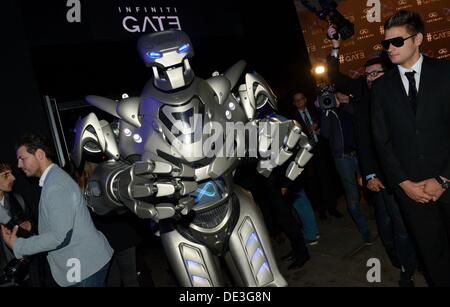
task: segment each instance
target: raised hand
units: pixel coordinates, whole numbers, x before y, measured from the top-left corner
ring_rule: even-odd
[[[3,239],[6,245],[11,249],[13,249],[15,242],[17,239],[17,235],[18,227],[20,226],[14,226],[13,230],[9,230],[8,228],[3,225],[1,225],[1,228]]]

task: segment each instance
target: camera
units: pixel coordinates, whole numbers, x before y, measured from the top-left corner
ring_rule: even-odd
[[[22,284],[25,280],[29,273],[29,260],[26,258],[19,259],[12,259],[6,266],[0,274],[0,287],[5,286],[14,286]]]
[[[338,4],[333,0],[320,0],[318,1],[320,5],[321,9],[319,10],[314,6],[310,4],[308,0],[301,0],[304,6],[314,13],[322,20],[327,20],[331,24],[335,26],[337,32],[334,37],[328,37],[331,39],[339,39],[339,35],[342,40],[350,39],[354,34],[354,24],[344,17],[337,9]]]
[[[337,103],[335,95],[335,90],[334,86],[330,85],[322,85],[318,87],[318,99],[319,107],[324,110],[327,110],[332,109],[337,107]]]

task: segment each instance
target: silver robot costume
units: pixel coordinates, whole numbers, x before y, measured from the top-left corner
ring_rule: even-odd
[[[257,118],[258,110],[269,105],[276,110],[276,98],[263,78],[254,73],[245,74],[245,83],[239,86],[236,94],[232,92],[245,68],[245,61],[237,62],[223,74],[215,73],[206,81],[195,76],[188,61],[194,54],[190,40],[185,33],[177,30],[147,34],[138,40],[138,50],[146,65],[152,69],[153,77],[146,85],[140,97],[130,97],[117,101],[97,96],[86,96],[88,103],[116,117],[116,121],[109,123],[91,113],[77,122],[73,160],[79,167],[84,151],[107,154],[109,160],[100,164],[89,178],[86,190],[89,206],[101,216],[113,210],[131,209],[138,217],[158,220],[161,238],[166,254],[181,286],[225,286],[227,279],[221,269],[221,258],[228,266],[234,284],[240,286],[287,286],[286,281],[278,270],[267,232],[260,212],[249,193],[233,183],[233,172],[242,158],[235,151],[230,155],[216,154],[223,146],[211,146],[205,152],[205,145],[211,138],[217,141],[225,139],[222,135],[213,133],[215,127],[226,127],[228,123],[245,124],[245,128],[256,131],[257,146],[253,147],[240,138],[231,143],[245,149],[245,155],[257,154],[258,160],[258,171],[267,177],[273,168],[292,158],[285,176],[293,180],[300,174],[308,160],[312,157],[310,145],[295,120],[282,121],[273,116]]]

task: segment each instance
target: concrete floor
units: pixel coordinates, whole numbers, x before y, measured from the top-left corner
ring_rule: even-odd
[[[289,286],[296,287],[398,287],[399,270],[392,265],[385,251],[378,234],[372,208],[366,205],[362,206],[369,221],[369,226],[376,239],[374,245],[366,246],[347,211],[343,198],[339,204],[339,211],[344,214],[344,218],[329,217],[324,221],[319,221],[320,235],[319,244],[307,247],[312,258],[299,270],[291,271],[287,270],[288,263],[279,260],[279,267],[288,282]],[[377,258],[380,263],[380,282],[369,283],[366,276],[373,264],[366,265],[370,258]],[[415,285],[419,287],[427,286],[422,274],[416,273],[414,277]],[[289,249],[289,242],[284,242],[275,250],[279,255]]]
[[[307,246],[312,259],[300,269],[287,271],[289,263],[279,259],[290,251],[290,245],[287,239],[272,242],[280,271],[286,279],[289,287],[398,287],[399,270],[391,264],[385,252],[377,231],[372,209],[363,203],[363,209],[369,220],[369,225],[376,238],[375,244],[370,246],[364,244],[346,209],[344,198],[339,201],[339,210],[344,214],[343,218],[328,217],[326,221],[319,221],[320,235],[319,245]],[[158,238],[152,238],[151,248],[146,247],[141,250],[142,257],[149,268],[152,281],[144,282],[144,286],[167,287],[173,287],[177,285],[163,252]],[[368,282],[366,276],[368,271],[373,265],[367,267],[367,261],[371,258],[377,258],[380,262],[380,282]],[[422,274],[416,272],[414,279],[416,287],[425,287],[426,283]]]

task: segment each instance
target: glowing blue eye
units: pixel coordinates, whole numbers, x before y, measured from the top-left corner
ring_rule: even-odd
[[[152,59],[158,59],[162,57],[162,54],[159,52],[154,52],[156,51],[150,52],[150,51],[146,53],[147,56]]]
[[[185,53],[189,50],[190,46],[189,44],[185,44],[183,45],[177,49],[177,52],[180,53]]]

